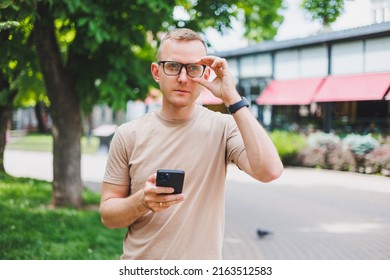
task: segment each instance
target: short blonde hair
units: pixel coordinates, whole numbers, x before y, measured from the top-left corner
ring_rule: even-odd
[[[177,28],[179,29],[174,29],[170,31],[162,38],[157,54],[157,59],[160,60],[160,56],[161,48],[165,41],[169,40],[188,41],[193,41],[195,40],[199,41],[204,45],[206,53],[207,53],[207,46],[205,42],[201,36],[196,32],[190,29],[186,28]]]

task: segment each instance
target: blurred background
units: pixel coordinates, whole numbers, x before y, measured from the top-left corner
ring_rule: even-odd
[[[109,144],[117,126],[158,108],[161,104],[161,95],[149,72],[151,62],[155,60],[159,40],[167,30],[177,27],[188,27],[201,32],[209,46],[209,53],[227,58],[239,92],[250,101],[252,113],[270,134],[286,167],[285,174],[273,184],[255,188],[260,185],[233,168],[227,183],[227,231],[225,243],[225,258],[306,259],[389,259],[390,245],[389,188],[390,163],[390,0],[345,0],[319,1],[315,0],[185,1],[91,1],[69,0],[60,2],[27,0],[23,1],[1,0],[0,8],[0,198],[1,225],[0,259],[38,259],[117,258],[124,231],[109,231],[101,227],[96,207]],[[197,101],[200,105],[227,114],[223,103],[204,89]],[[85,232],[75,230],[83,224],[89,224],[92,231],[80,239]],[[42,223],[51,225],[46,231],[41,228]],[[320,248],[328,248],[329,252],[322,254]],[[30,235],[25,235],[28,224]],[[38,246],[27,245],[34,241]]]

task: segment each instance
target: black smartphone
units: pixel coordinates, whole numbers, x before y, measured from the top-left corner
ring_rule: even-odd
[[[173,194],[177,194],[182,193],[183,186],[185,173],[183,170],[173,170],[164,169],[160,170],[157,170],[156,182],[156,186],[170,187],[174,188],[174,190]]]

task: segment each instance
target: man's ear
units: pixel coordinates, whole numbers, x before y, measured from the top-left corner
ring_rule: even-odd
[[[153,62],[151,65],[151,72],[154,79],[158,84],[160,79],[159,74],[159,65],[157,63]]]

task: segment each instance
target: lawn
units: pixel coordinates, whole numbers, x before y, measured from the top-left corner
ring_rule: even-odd
[[[30,133],[26,135],[19,137],[12,137],[6,147],[7,149],[22,150],[40,151],[51,152],[53,145],[53,139],[51,135],[47,134]],[[100,141],[98,137],[81,137],[81,147],[82,153],[92,154],[95,153],[98,149]]]
[[[83,194],[86,205],[85,210],[79,210],[72,208],[54,208],[50,206],[51,194],[51,184],[45,181],[23,178],[16,178],[0,172],[0,259],[7,260],[103,260],[118,259],[122,251],[122,240],[127,229],[120,229],[114,230],[106,228],[101,224],[100,217],[98,210],[99,194],[85,190]]]

